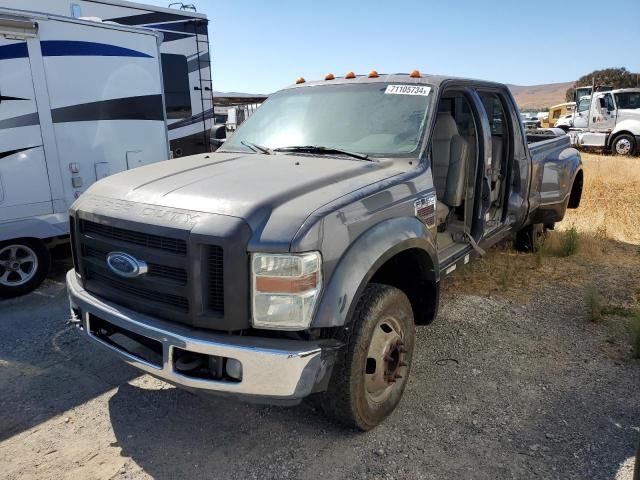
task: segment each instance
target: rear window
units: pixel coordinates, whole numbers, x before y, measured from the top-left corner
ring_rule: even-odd
[[[178,119],[192,116],[190,89],[189,84],[187,59],[184,55],[168,54],[162,54],[161,57],[167,117],[169,119]]]

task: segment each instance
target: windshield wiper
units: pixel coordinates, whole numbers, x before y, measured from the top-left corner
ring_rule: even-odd
[[[307,146],[294,146],[282,147],[274,149],[273,151],[278,152],[301,152],[315,154],[332,154],[330,153],[340,154],[348,156],[362,160],[373,161],[366,155],[360,154],[332,147],[319,146],[315,145],[309,145]]]
[[[271,150],[268,148],[245,140],[242,140],[240,143],[245,146],[256,152],[260,151],[262,153],[269,155],[271,154]]]

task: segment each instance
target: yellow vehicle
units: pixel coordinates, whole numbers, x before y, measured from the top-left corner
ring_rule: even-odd
[[[567,102],[569,103],[564,103],[553,106],[549,109],[548,116],[541,121],[541,127],[545,128],[549,128],[554,127],[556,123],[561,117],[570,113],[574,112],[576,104],[575,102]]]

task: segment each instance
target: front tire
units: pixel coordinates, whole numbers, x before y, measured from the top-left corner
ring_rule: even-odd
[[[342,339],[347,344],[339,353],[328,389],[323,395],[322,404],[323,409],[328,416],[348,426],[367,432],[379,424],[394,411],[400,401],[409,376],[415,341],[415,331],[413,311],[407,296],[395,287],[373,283],[367,286],[357,305],[351,327],[345,330]]]
[[[616,136],[611,145],[611,149],[613,154],[624,156],[627,155],[631,155],[635,152],[636,144],[634,136],[627,134],[623,134]]]
[[[50,255],[48,249],[40,239],[19,239],[0,242],[0,298],[11,298],[29,293],[40,285],[48,273],[50,264]]]

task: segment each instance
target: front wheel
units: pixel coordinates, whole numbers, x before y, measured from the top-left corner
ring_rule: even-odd
[[[343,339],[347,344],[339,353],[330,384],[322,399],[322,406],[327,415],[348,426],[367,431],[381,423],[386,417],[392,413],[400,401],[409,376],[415,340],[414,316],[411,305],[406,295],[397,288],[379,284],[370,284],[366,288],[357,305],[353,321],[349,329],[345,329]]]
[[[37,288],[44,279],[49,270],[50,260],[49,251],[42,241],[35,239],[23,239],[0,242],[0,298],[7,298],[14,297],[28,293]]]
[[[628,134],[621,134],[615,138],[612,144],[612,153],[619,155],[632,155],[635,150],[635,139],[632,135]]]

